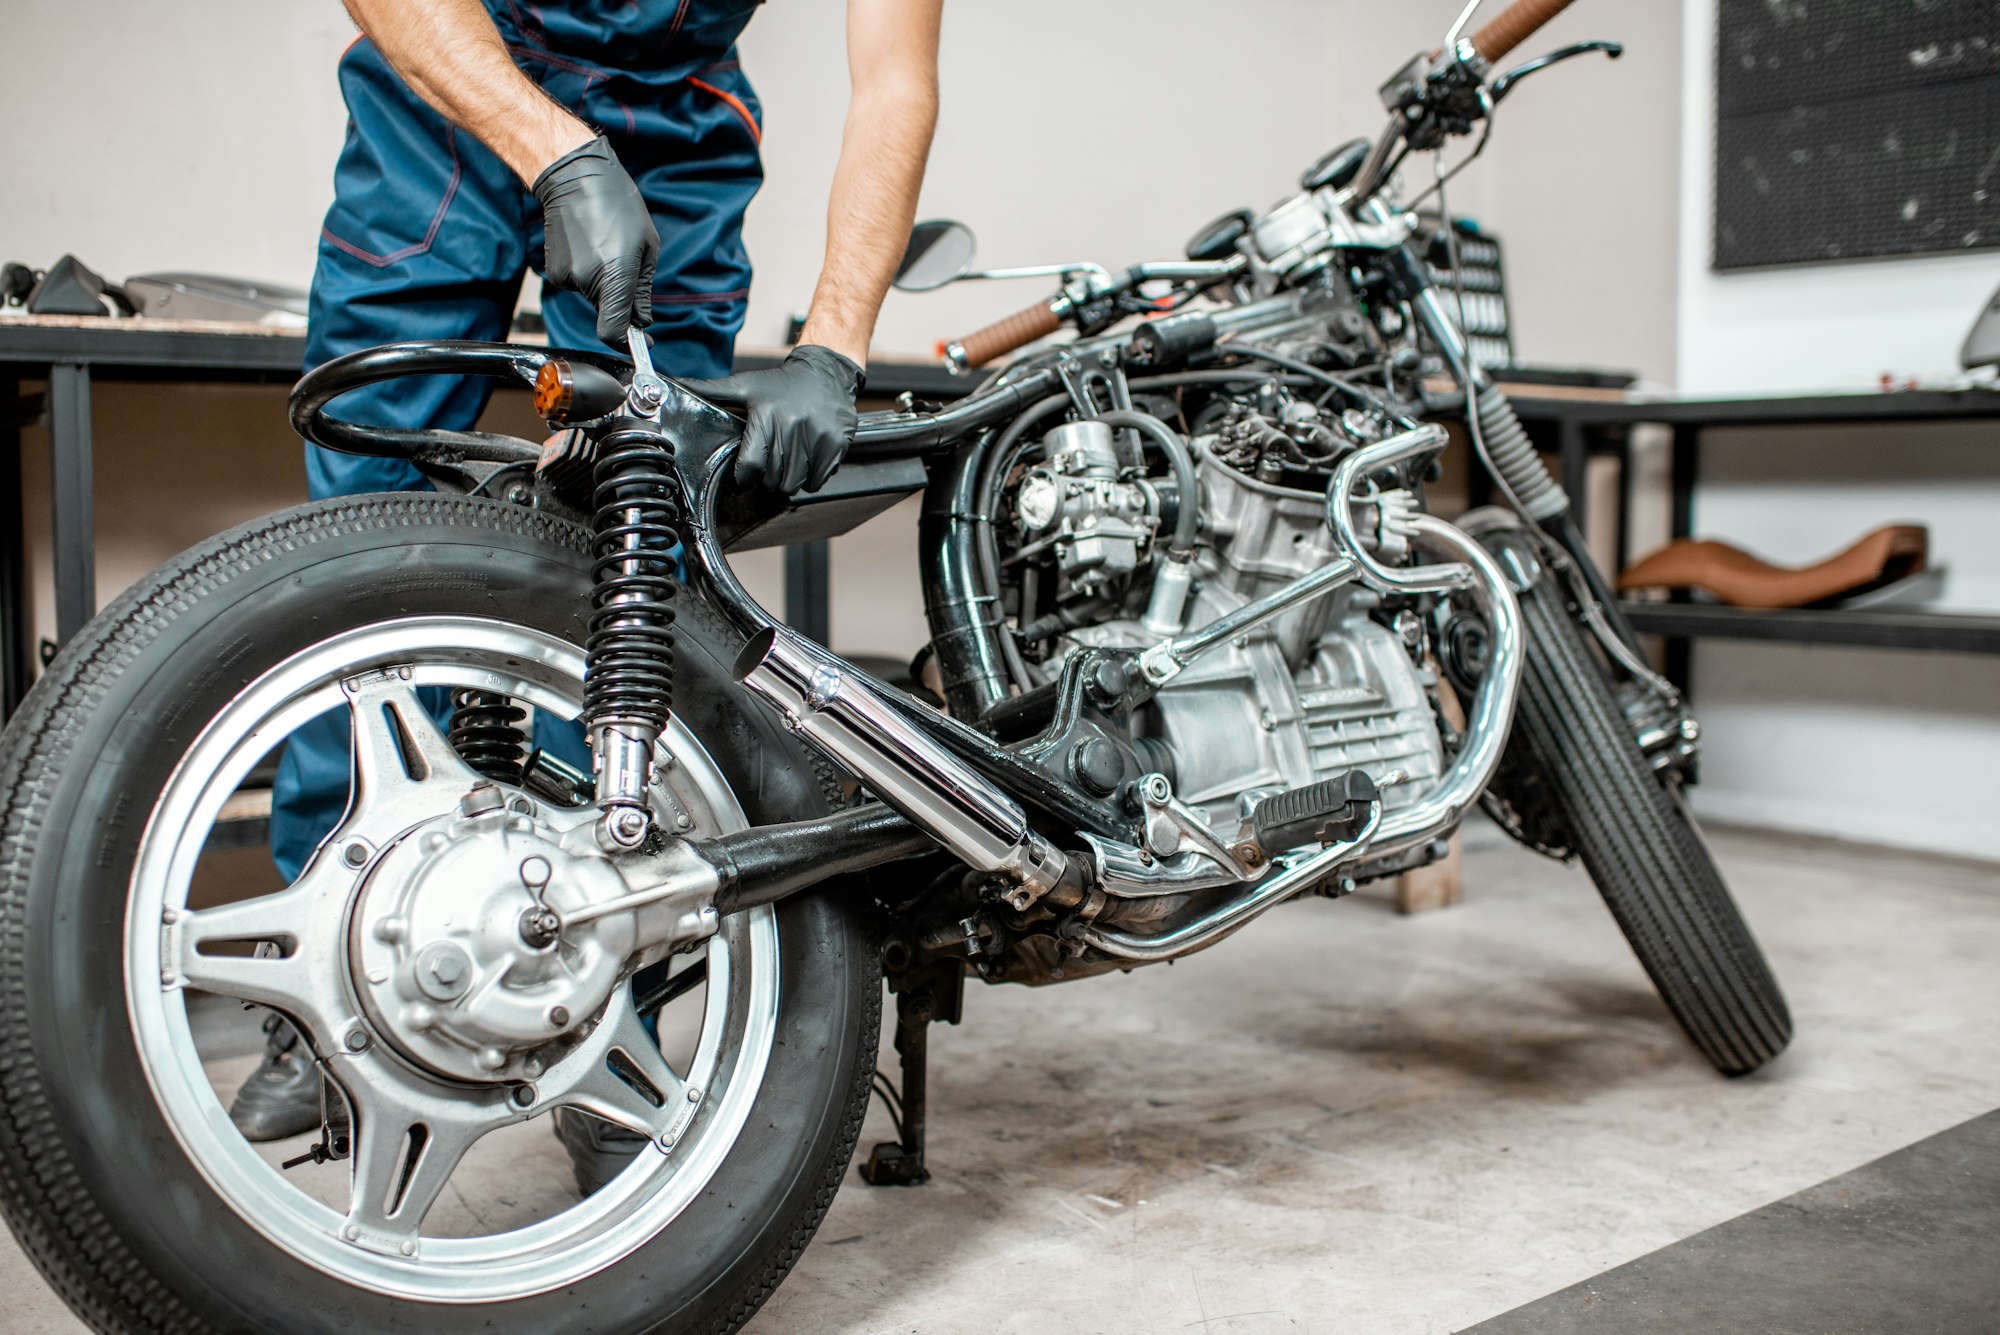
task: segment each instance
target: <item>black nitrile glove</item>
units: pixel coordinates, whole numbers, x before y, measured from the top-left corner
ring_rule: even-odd
[[[748,422],[736,461],[736,479],[743,484],[757,482],[790,495],[800,490],[817,491],[833,473],[852,443],[857,423],[855,400],[865,380],[861,367],[825,346],[807,344],[796,347],[779,366],[713,380],[683,380],[678,382],[691,393],[721,405],[748,408]]]
[[[545,274],[552,284],[585,294],[597,310],[597,336],[607,344],[623,347],[628,327],[646,328],[652,322],[652,290],[660,239],[638,189],[602,136],[558,158],[538,176],[531,189],[542,204],[545,221]]]

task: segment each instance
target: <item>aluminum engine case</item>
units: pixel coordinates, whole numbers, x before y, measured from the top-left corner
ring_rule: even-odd
[[[1233,831],[1240,816],[1237,799],[1246,792],[1292,788],[1358,767],[1380,780],[1399,769],[1407,778],[1384,792],[1384,808],[1393,811],[1421,799],[1442,775],[1442,749],[1427,691],[1428,679],[1395,634],[1367,617],[1378,596],[1360,586],[1346,586],[1197,659],[1165,688],[1143,715],[1149,733],[1167,742],[1176,760],[1176,796],[1205,813],[1214,829]],[[1184,624],[1193,629],[1320,567],[1336,554],[1325,523],[1323,495],[1260,483],[1210,457],[1197,440],[1197,468],[1203,484],[1208,533],[1196,559],[1197,589]],[[1151,642],[1134,622],[1118,622],[1077,631],[1078,643],[1132,646]]]

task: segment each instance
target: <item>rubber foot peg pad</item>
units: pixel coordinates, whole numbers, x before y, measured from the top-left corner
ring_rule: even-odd
[[[1252,811],[1252,822],[1258,845],[1272,855],[1310,843],[1333,843],[1353,838],[1364,825],[1371,804],[1379,798],[1378,788],[1368,774],[1355,770],[1266,798]]]

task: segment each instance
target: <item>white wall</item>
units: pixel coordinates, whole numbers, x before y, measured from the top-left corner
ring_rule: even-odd
[[[1375,87],[1413,51],[1436,43],[1458,0],[1238,0],[1223,6],[1208,0],[959,0],[947,6],[942,66],[944,106],[922,209],[970,221],[994,264],[1087,256],[1108,263],[1175,254],[1196,227],[1228,208],[1273,203],[1324,148],[1380,126]],[[129,0],[6,0],[5,41],[12,58],[0,76],[0,255],[43,265],[69,250],[112,278],[155,268],[201,269],[303,283],[308,278],[344,124],[333,67],[354,32],[337,0],[209,0],[195,8]],[[1595,34],[1628,37],[1633,51],[1622,63],[1582,62],[1530,84],[1508,105],[1492,151],[1454,186],[1453,204],[1497,228],[1509,242],[1522,350],[1530,359],[1624,365],[1661,379],[1672,371],[1671,301],[1672,185],[1657,169],[1671,141],[1679,33],[1670,12],[1652,0],[1594,0],[1549,28],[1549,43]],[[744,345],[775,346],[788,314],[808,302],[821,255],[825,193],[837,151],[846,89],[840,3],[795,1],[761,11],[746,35],[743,54],[766,108],[768,183],[749,214],[748,239],[759,274]],[[936,341],[1026,303],[1038,289],[1009,285],[891,298],[877,341],[882,353],[926,355]]]
[[[942,56],[943,110],[922,209],[969,220],[994,264],[1086,257],[1113,264],[1176,253],[1195,228],[1226,209],[1273,203],[1326,147],[1380,126],[1375,87],[1412,52],[1436,44],[1459,1],[1213,0],[956,0],[947,6]],[[46,265],[67,249],[113,278],[156,268],[200,269],[302,283],[308,280],[344,122],[333,70],[353,31],[337,0],[209,0],[195,8],[132,0],[5,0],[6,68],[0,72],[0,256]],[[1650,0],[1595,0],[1548,29],[1547,42],[1616,34],[1632,44],[1624,62],[1583,61],[1528,85],[1507,106],[1492,151],[1453,187],[1452,205],[1499,230],[1509,247],[1519,346],[1528,359],[1626,366],[1657,380],[1672,374],[1672,180],[1657,169],[1674,136],[1679,30],[1671,10]],[[758,15],[743,50],[766,109],[768,182],[746,224],[758,275],[743,344],[775,346],[789,314],[809,300],[823,245],[824,204],[847,90],[840,3],[796,0]],[[912,651],[923,637],[905,510],[837,548],[836,642],[847,648]],[[889,298],[877,353],[926,356],[934,344],[1026,303],[1041,289],[1011,283]],[[185,541],[180,527],[123,528],[120,555],[100,560],[102,596]],[[179,448],[210,402],[168,410],[150,431],[142,404],[105,421],[106,431],[140,431],[129,453]],[[241,448],[286,450],[284,424],[272,413],[265,446],[254,423],[221,435]],[[775,587],[776,562],[766,556],[745,561],[765,588]],[[244,506],[276,503],[261,489]]]
[[[1707,641],[1696,650],[1694,690],[1706,742],[1696,806],[1712,816],[1856,839],[2000,858],[2000,659]],[[1686,4],[1678,360],[1683,391],[1725,394],[1872,388],[1881,372],[1949,380],[1965,330],[2000,278],[2000,254],[1930,257],[1719,274],[1709,268],[1713,117],[1714,0]],[[1832,553],[1872,526],[1905,519],[1929,524],[1934,560],[1947,568],[1941,603],[1956,608],[2000,608],[2000,452],[1992,424],[1941,424],[1888,429],[1814,428],[1710,433],[1694,513],[1696,534],[1732,540],[1780,563],[1805,563]]]
[[[1756,394],[1798,390],[1873,388],[1883,373],[1943,380],[1958,373],[1957,352],[1973,319],[2000,282],[2000,251],[1717,273],[1710,268],[1714,126],[1715,0],[1690,0],[1682,7],[1685,31],[1680,208],[1679,388],[1687,393]]]

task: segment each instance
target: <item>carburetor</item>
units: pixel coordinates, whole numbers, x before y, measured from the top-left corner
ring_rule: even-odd
[[[1015,513],[1020,525],[1023,547],[1053,545],[1064,581],[1071,592],[1089,592],[1137,570],[1147,554],[1159,522],[1159,495],[1143,477],[1128,477],[1119,459],[1111,426],[1088,420],[1063,424],[1043,436],[1044,460],[1025,474],[1015,496]]]

